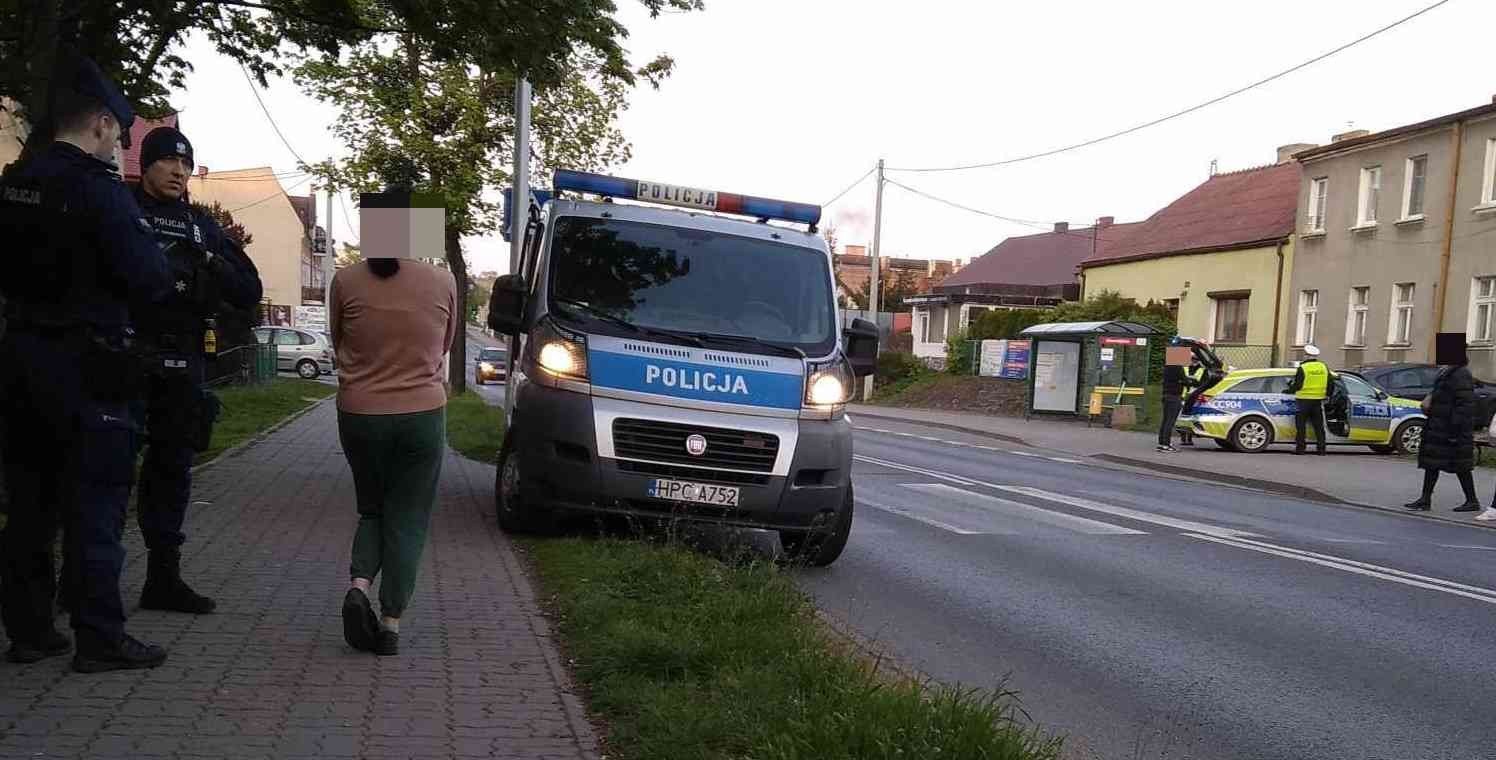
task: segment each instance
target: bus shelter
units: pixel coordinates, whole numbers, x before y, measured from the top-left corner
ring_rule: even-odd
[[[1096,400],[1103,406],[1114,406],[1132,399],[1140,405],[1149,379],[1151,352],[1165,336],[1159,330],[1144,324],[1124,321],[1097,321],[1041,324],[1024,329],[1022,336],[1033,341],[1033,368],[1030,373],[1028,414],[1096,415],[1100,413]]]

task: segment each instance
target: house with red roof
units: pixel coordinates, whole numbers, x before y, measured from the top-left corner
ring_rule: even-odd
[[[1314,146],[1298,144],[1280,147],[1276,164],[1215,175],[1132,228],[1127,233],[1081,262],[1082,297],[1089,297],[1108,290],[1141,303],[1162,302],[1174,312],[1180,333],[1210,341],[1225,361],[1240,367],[1274,367],[1285,355],[1289,305],[1288,291],[1293,265],[1296,217],[1301,169],[1291,155]]]
[[[1081,290],[1076,271],[1084,259],[1103,251],[1135,224],[1115,224],[1113,216],[1101,217],[1093,227],[1073,229],[1065,222],[1056,223],[1051,231],[1008,238],[923,294],[904,299],[912,308],[914,355],[924,359],[944,359],[946,338],[963,330],[984,311],[1003,309],[1041,309],[1078,299]]]

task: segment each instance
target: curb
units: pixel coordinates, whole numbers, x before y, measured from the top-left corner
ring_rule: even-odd
[[[224,450],[208,461],[195,465],[190,469],[190,473],[194,475],[226,459],[236,456],[244,450],[262,442],[271,435],[322,405],[336,400],[335,393],[286,416],[271,426],[253,436],[249,439]]]
[[[928,422],[883,414],[869,413],[860,409],[855,412],[857,417],[873,419],[909,425],[949,430],[975,436],[1036,448],[1060,451],[1071,455],[1188,479],[1261,492],[1324,504],[1376,511],[1413,519],[1428,520],[1483,530],[1496,530],[1496,523],[1483,523],[1442,516],[1437,514],[1409,512],[1398,508],[1345,500],[1312,488],[1168,465],[1111,454],[1090,454],[1034,445],[1019,437],[939,422]]]

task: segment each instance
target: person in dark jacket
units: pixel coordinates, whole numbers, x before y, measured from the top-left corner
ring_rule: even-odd
[[[1162,382],[1162,397],[1163,411],[1156,449],[1160,452],[1174,453],[1178,450],[1171,444],[1174,428],[1182,407],[1182,399],[1185,388],[1196,384],[1196,380],[1187,373],[1185,367],[1171,364],[1164,367]]]
[[[1404,507],[1413,511],[1427,511],[1431,509],[1433,491],[1441,471],[1457,474],[1465,496],[1465,503],[1453,510],[1457,512],[1472,512],[1481,510],[1472,475],[1474,464],[1474,434],[1475,418],[1473,377],[1468,368],[1464,334],[1440,333],[1437,337],[1437,358],[1444,366],[1423,406],[1427,417],[1418,454],[1418,466],[1425,471],[1421,496]]]

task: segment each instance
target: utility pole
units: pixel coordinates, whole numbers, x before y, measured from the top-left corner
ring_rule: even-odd
[[[885,161],[880,158],[877,165],[876,178],[875,218],[870,269],[869,308],[871,310],[874,324],[878,326],[880,289],[880,250],[882,203],[885,182],[884,173]],[[874,376],[870,375],[865,379],[864,394],[864,401],[870,401],[873,389]],[[881,326],[879,326],[879,343],[881,346]]]
[[[531,87],[526,79],[520,77],[516,83],[514,101],[515,130],[513,180],[510,215],[510,274],[522,274],[520,266],[525,242],[525,233],[528,223],[530,200],[529,178]],[[507,339],[505,393],[505,421],[509,420],[514,401],[515,354],[520,349],[519,338]]]
[[[330,287],[334,266],[335,246],[333,238],[334,208],[334,187],[330,184],[326,187],[327,193],[327,215],[324,255],[320,265],[323,273],[324,306],[326,310],[326,317],[330,325],[330,314],[332,306],[330,299]]]

